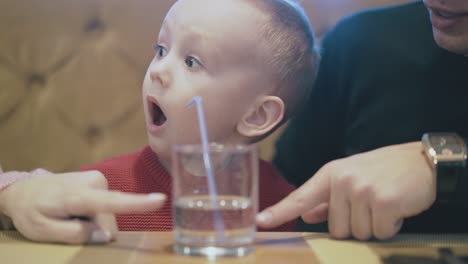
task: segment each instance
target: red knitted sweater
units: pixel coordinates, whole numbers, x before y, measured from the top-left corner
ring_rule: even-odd
[[[156,154],[148,146],[139,151],[128,154],[108,160],[98,164],[85,167],[81,170],[97,170],[103,173],[108,181],[110,190],[116,190],[125,192],[144,193],[160,192],[166,194],[169,199],[162,209],[151,213],[135,214],[117,215],[117,222],[120,231],[165,231],[172,230],[173,224],[172,216],[171,197],[172,187],[170,175],[158,160]],[[278,202],[294,190],[293,186],[287,183],[285,179],[278,173],[270,163],[260,160],[259,172],[259,209],[261,210]],[[273,230],[276,231],[293,231],[295,223],[295,221],[291,221]]]

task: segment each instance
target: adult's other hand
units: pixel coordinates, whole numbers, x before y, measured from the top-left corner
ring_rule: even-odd
[[[104,176],[98,171],[89,171],[60,174],[46,173],[16,182],[0,192],[0,212],[11,218],[17,230],[26,237],[34,241],[51,242],[60,242],[74,244],[107,242],[113,239],[117,230],[117,226],[114,214],[119,213],[132,213],[153,211],[163,206],[166,196],[160,193],[148,194],[133,194],[111,191],[107,191],[107,182]]]

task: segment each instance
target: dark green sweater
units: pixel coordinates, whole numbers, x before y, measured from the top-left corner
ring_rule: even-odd
[[[292,120],[285,133],[278,141],[274,163],[287,179],[295,185],[301,185],[327,162],[362,152],[389,145],[420,140],[423,132],[448,131],[457,132],[466,138],[468,134],[468,58],[462,55],[453,54],[438,47],[434,41],[429,16],[421,1],[401,6],[363,12],[343,20],[325,38],[322,47],[322,60],[317,81],[305,110]],[[458,205],[440,206],[436,203],[431,209],[418,216],[406,220],[402,231],[427,232],[457,232],[468,231],[468,208]],[[306,229],[303,224],[302,229],[321,231],[324,227],[310,226]],[[458,188],[461,193],[468,192],[465,181]]]

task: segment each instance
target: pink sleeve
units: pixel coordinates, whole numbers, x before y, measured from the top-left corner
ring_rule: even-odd
[[[40,168],[29,172],[12,171],[6,172],[0,172],[0,191],[1,191],[16,181],[32,177],[33,176],[41,174],[46,174],[51,172],[48,171]]]

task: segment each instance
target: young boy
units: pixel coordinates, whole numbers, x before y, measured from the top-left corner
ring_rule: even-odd
[[[156,54],[147,71],[142,90],[149,146],[139,151],[84,168],[84,170],[97,170],[105,175],[110,190],[141,194],[159,192],[171,197],[170,157],[173,144],[191,144],[200,142],[196,110],[186,108],[186,104],[196,95],[203,97],[208,133],[211,141],[227,144],[252,144],[267,136],[295,113],[302,103],[314,81],[318,57],[314,49],[313,34],[308,21],[302,10],[297,4],[284,0],[180,0],[173,5],[163,22],[155,48]],[[148,198],[120,196],[122,207],[104,193],[89,195],[85,199],[74,190],[72,197],[65,191],[47,203],[31,202],[15,208],[12,203],[26,197],[32,199],[48,194],[49,187],[48,182],[64,180],[64,175],[51,175],[41,177],[37,176],[13,184],[0,193],[0,211],[11,217],[18,230],[31,239],[41,241],[56,241],[72,243],[84,243],[83,239],[94,241],[108,241],[110,230],[104,230],[103,223],[113,221],[113,213],[118,213],[117,222],[120,230],[172,230],[172,212],[170,200],[163,204],[162,195],[152,195]],[[269,162],[260,161],[260,201],[259,208],[263,209],[279,201],[294,189],[274,169]],[[80,224],[73,232],[89,233],[87,238],[82,236],[78,239],[70,235],[53,237],[54,232],[63,232],[49,226],[64,225],[71,221]],[[84,182],[76,186],[99,189],[105,189],[105,184]],[[47,228],[51,234],[40,234],[33,225],[39,223]],[[33,195],[33,183],[46,187],[40,194]],[[53,221],[30,221],[38,215],[43,218],[60,218]],[[93,226],[83,226],[83,222],[92,222],[97,218],[107,218],[101,222],[95,221]],[[292,230],[294,222],[290,222],[277,230]],[[145,206],[141,199],[153,200],[153,206]],[[100,195],[107,198],[106,202],[99,202]],[[158,209],[157,211],[144,214],[140,212]],[[58,204],[61,197],[66,201]],[[96,229],[106,232],[95,233]]]

